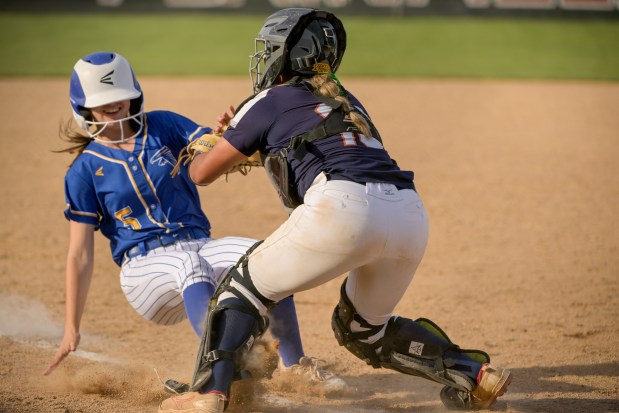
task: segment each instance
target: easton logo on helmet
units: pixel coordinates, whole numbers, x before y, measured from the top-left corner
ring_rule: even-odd
[[[114,73],[114,70],[112,70],[112,71],[102,77],[101,76],[100,82],[103,83],[107,84],[112,85],[114,84],[111,77]]]

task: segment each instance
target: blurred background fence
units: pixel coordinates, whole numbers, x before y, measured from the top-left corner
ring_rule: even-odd
[[[127,12],[132,11],[142,12],[199,11],[235,12],[264,14],[284,7],[303,7],[324,8],[341,13],[355,14],[424,16],[431,15],[463,15],[476,16],[483,15],[520,16],[605,17],[616,18],[619,14],[619,0],[0,0],[0,10],[7,11],[47,12],[54,11],[66,12],[119,11]]]
[[[283,7],[307,6],[332,10],[343,20],[349,38],[345,61],[339,73],[345,76],[401,77],[548,79],[619,81],[619,0],[287,0],[0,0],[0,76],[69,76],[76,60],[92,51],[115,51],[126,56],[140,76],[246,76],[255,38],[266,16]]]

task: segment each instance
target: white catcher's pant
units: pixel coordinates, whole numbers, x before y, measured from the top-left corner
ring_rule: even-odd
[[[347,293],[360,316],[373,325],[380,325],[387,322],[409,285],[425,251],[428,237],[428,219],[420,198],[414,190],[398,190],[394,185],[378,183],[359,184],[337,180],[329,181],[321,173],[306,194],[304,204],[296,208],[287,221],[272,234],[249,256],[249,272],[258,291],[268,299],[278,301],[293,293],[310,289],[348,272]]]
[[[206,238],[195,240],[181,241],[149,251],[146,255],[135,257],[122,264],[120,276],[121,287],[130,305],[143,317],[158,324],[169,325],[181,322],[186,317],[182,294],[186,287],[199,282],[209,282],[216,286],[228,268],[234,265],[257,240],[239,237],[224,237],[219,239]]]

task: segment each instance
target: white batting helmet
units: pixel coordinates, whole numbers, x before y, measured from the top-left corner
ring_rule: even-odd
[[[79,126],[87,132],[94,139],[98,141],[97,137],[109,123],[122,122],[128,120],[134,121],[139,131],[132,136],[127,138],[122,136],[121,140],[116,142],[122,142],[132,139],[142,131],[143,125],[143,96],[141,88],[128,61],[119,54],[111,52],[95,52],[84,57],[75,64],[70,83],[70,101],[74,116]],[[94,122],[89,109],[129,99],[131,103],[129,116],[113,122]],[[104,125],[93,133],[89,130],[92,125]]]

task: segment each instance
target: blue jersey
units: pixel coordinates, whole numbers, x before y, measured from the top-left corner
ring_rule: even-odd
[[[154,111],[145,114],[144,131],[136,138],[133,152],[106,146],[93,140],[77,158],[65,176],[65,192],[67,207],[65,213],[66,219],[93,225],[109,239],[113,258],[117,264],[121,264],[124,252],[142,241],[160,235],[173,233],[182,227],[199,228],[209,233],[210,223],[202,210],[196,186],[189,178],[187,167],[181,167],[180,173],[173,178],[169,175],[175,165],[180,150],[192,140],[211,131],[178,114],[165,111]]]
[[[234,117],[224,136],[236,149],[248,156],[258,150],[264,154],[273,153],[288,146],[292,137],[311,130],[327,116],[332,109],[314,97],[310,91],[301,86],[282,86],[268,89],[258,94],[246,103]],[[351,132],[343,132],[308,144],[308,152],[302,160],[289,159],[294,180],[299,195],[302,199],[306,191],[320,172],[325,172],[330,179],[343,179],[359,183],[378,182],[390,183],[402,189],[414,189],[413,172],[401,170],[393,161],[378,139]],[[366,113],[362,105],[353,95],[349,95],[350,102],[360,111]]]

